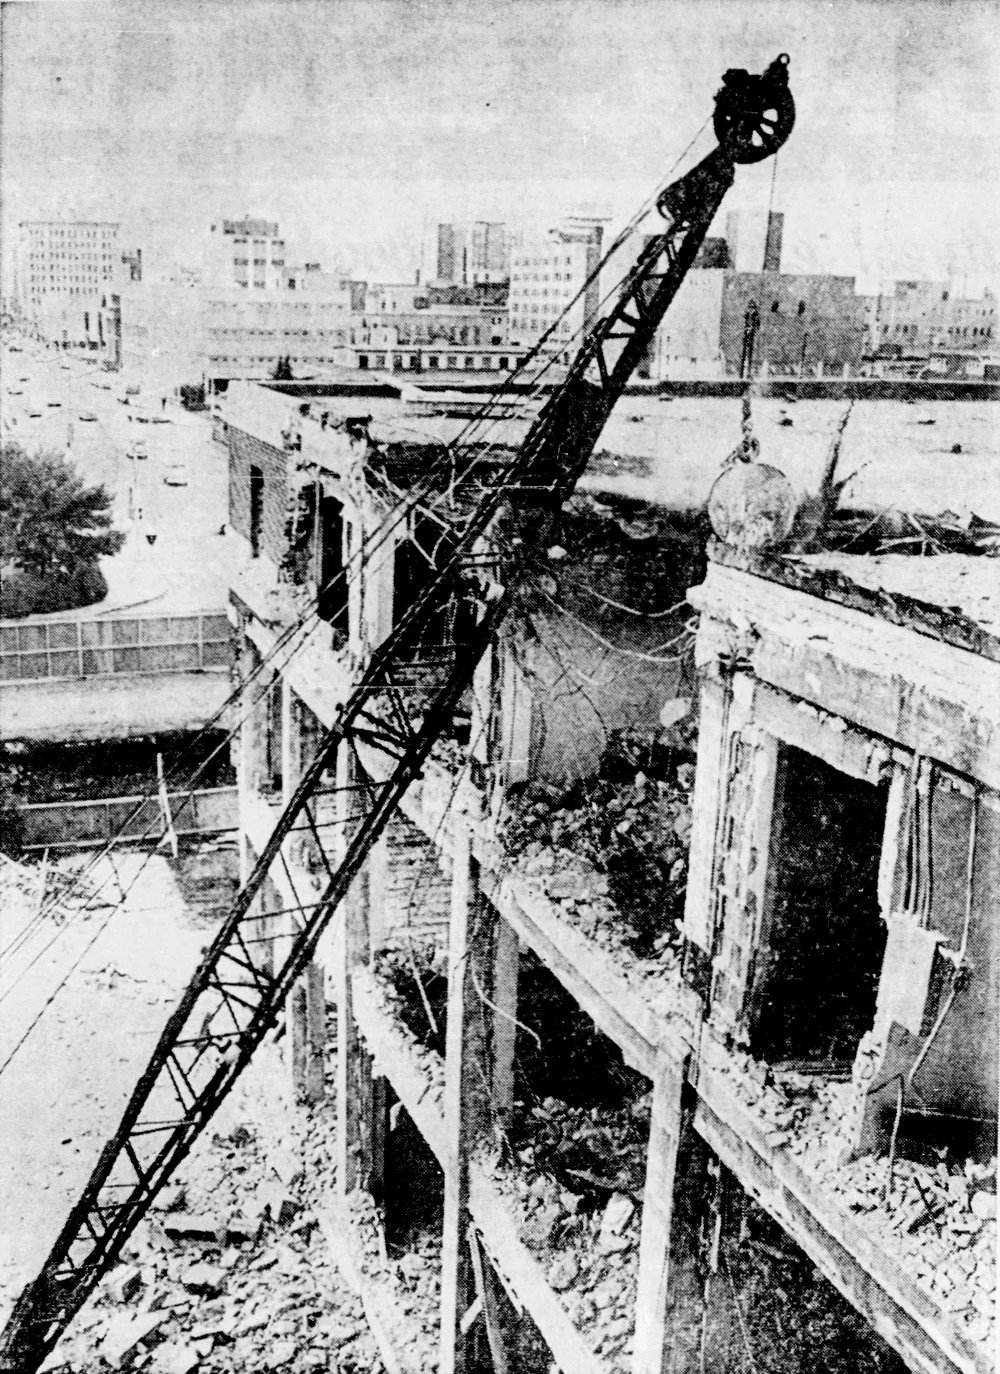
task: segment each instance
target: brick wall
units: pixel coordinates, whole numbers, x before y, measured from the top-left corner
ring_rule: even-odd
[[[229,449],[229,523],[236,532],[250,539],[250,468],[255,465],[262,471],[264,482],[263,507],[260,550],[274,562],[280,563],[285,550],[285,530],[288,496],[288,457],[284,452],[231,425],[228,432]]]
[[[720,332],[727,374],[738,375],[742,349],[745,312],[752,299],[760,310],[760,325],[755,352],[758,367],[766,358],[769,371],[784,374],[798,371],[805,345],[805,366],[810,373],[820,361],[827,372],[841,372],[845,364],[853,371],[860,365],[865,333],[864,298],[855,294],[854,278],[820,275],[725,272]]]
[[[386,828],[385,909],[385,932],[391,941],[406,937],[420,942],[431,941],[446,945],[450,908],[450,866],[438,853],[434,845],[406,818],[397,812],[390,819]]]

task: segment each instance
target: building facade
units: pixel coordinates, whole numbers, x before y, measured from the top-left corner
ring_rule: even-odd
[[[210,226],[205,256],[203,282],[218,287],[236,287],[258,290],[276,290],[283,285],[285,273],[285,241],[280,237],[278,222],[255,218],[245,217],[239,220],[221,220]]]
[[[510,342],[531,347],[548,334],[545,350],[554,354],[566,352],[596,317],[601,297],[599,273],[605,218],[567,215],[548,235],[526,239],[512,251],[510,289],[508,305]]]
[[[113,290],[122,273],[118,223],[101,221],[23,221],[18,225],[17,262],[17,295],[22,318],[42,337],[61,346],[97,350],[103,346],[100,303],[103,295]]]
[[[609,678],[610,657],[596,674],[592,637],[561,646],[565,699],[506,633],[493,642],[439,747],[427,757],[318,948],[286,1015],[285,1062],[300,1094],[323,1099],[325,1055],[335,1058],[336,1175],[327,1200],[369,1311],[394,1313],[377,1331],[386,1365],[407,1367],[400,1352],[436,1346],[446,1369],[489,1347],[494,1367],[615,1374],[817,1368],[931,1374],[988,1374],[995,1332],[997,961],[995,924],[1000,640],[953,609],[905,600],[906,566],[929,560],[840,558],[836,575],[721,549],[691,597],[699,612],[697,764],[651,760],[604,776],[601,808],[626,834],[653,805],[657,840],[639,839],[629,864],[659,844],[685,888],[681,908],[646,912],[661,936],[638,947],[619,878],[584,851],[586,801],[560,784],[551,735],[583,736],[572,701]],[[371,654],[415,604],[447,553],[448,511],[461,511],[460,487],[428,488],[428,458],[373,442],[366,426],[374,395],[295,396],[293,389],[244,386],[228,400],[232,531],[245,553],[231,592],[246,705],[239,743],[242,866],[252,866]],[[378,716],[320,783],[303,824],[290,831],[247,920],[248,948],[278,950],[327,883],[326,859],[358,823],[358,802],[389,777],[410,682],[399,668],[393,714]],[[676,663],[650,664],[649,709],[661,724],[682,709]],[[426,1303],[408,1291],[399,1234],[423,1226],[413,1248],[433,1281]],[[432,1180],[438,1203],[419,1224],[408,1209],[416,1178]],[[591,567],[613,606],[620,591],[605,551]],[[508,807],[530,782],[527,830],[510,830]],[[337,1011],[336,1048],[323,1049],[328,994]],[[425,1013],[412,985],[422,969],[435,1006]],[[680,806],[682,769],[695,774],[689,812]],[[616,665],[631,691],[642,657]],[[432,673],[429,645],[417,641],[414,665]],[[555,829],[546,827],[543,794],[555,800]],[[566,575],[549,559],[541,589]],[[593,511],[581,511],[593,560]],[[481,548],[474,578],[492,565]]]
[[[969,297],[958,293],[945,282],[898,281],[891,293],[870,298],[868,349],[873,356],[926,360],[932,351],[947,350],[955,352],[994,353],[998,336],[997,299],[988,289],[977,297]]]
[[[811,274],[728,272],[724,276],[721,306],[720,341],[727,375],[739,375],[746,317],[752,302],[761,318],[755,348],[756,367],[778,375],[857,375],[866,351],[866,311],[864,298],[856,294],[854,277]]]
[[[232,378],[266,378],[274,375],[280,361],[287,359],[293,373],[309,372],[336,364],[337,350],[350,342],[350,285],[337,278],[328,290],[261,290],[149,283],[128,284],[121,292],[122,366],[141,380],[161,379],[168,385],[207,383],[212,386]]]
[[[437,237],[437,280],[443,283],[466,285],[504,283],[510,278],[510,234],[506,224],[497,222],[476,221],[469,223],[438,224]]]

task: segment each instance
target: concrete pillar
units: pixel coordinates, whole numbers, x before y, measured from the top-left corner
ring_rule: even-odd
[[[478,891],[478,877],[472,857],[468,827],[460,816],[456,821],[449,942],[449,980],[444,1103],[446,1152],[443,1164],[445,1190],[442,1250],[439,1374],[463,1374],[468,1365],[468,1334],[462,1331],[462,1320],[476,1296],[477,1277],[468,1243],[468,1154],[483,1131],[486,1113],[479,1073],[485,1058],[475,983],[483,986],[489,975],[489,934]],[[487,1267],[479,1261],[480,1286],[485,1288]],[[490,1330],[491,1342],[498,1333]]]
[[[334,939],[334,992],[337,1009],[337,1185],[342,1199],[367,1182],[372,1158],[366,1160],[365,1155],[373,1156],[371,1064],[360,1038],[353,1015],[352,977],[354,969],[369,962],[369,872],[365,864],[337,914],[343,930],[342,939]],[[346,849],[351,826],[347,819],[356,804],[354,758],[345,744],[338,751],[336,774],[336,803],[341,822],[336,829],[339,862]]]
[[[506,1132],[511,1124],[514,1101],[514,1067],[517,1025],[520,943],[516,933],[507,921],[497,916],[493,946],[492,1013],[492,1090],[496,1127]]]
[[[682,1096],[685,1078],[685,1063],[670,1047],[660,1044],[655,1067],[640,1243],[636,1301],[636,1325],[633,1368],[634,1374],[666,1374],[672,1366],[672,1345],[669,1326],[671,1237],[676,1173],[682,1128]]]
[[[325,1081],[325,993],[322,969],[312,961],[306,968],[285,1006],[287,1061],[293,1096],[314,1103],[323,1097]],[[283,805],[287,807],[309,761],[304,757],[302,719],[299,700],[285,678],[281,680],[281,745]],[[305,899],[309,880],[304,868],[303,857],[308,836],[293,833],[285,842],[283,852],[295,882],[296,891]],[[288,934],[292,937],[302,926],[305,916],[291,910],[286,918]]]

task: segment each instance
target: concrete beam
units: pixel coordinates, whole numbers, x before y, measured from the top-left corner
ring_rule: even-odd
[[[159,733],[193,731],[206,727],[222,710],[231,692],[228,670],[201,672],[105,677],[91,679],[49,680],[0,686],[0,740],[28,740],[44,742],[103,740],[145,736]],[[222,718],[218,728],[226,728]]]

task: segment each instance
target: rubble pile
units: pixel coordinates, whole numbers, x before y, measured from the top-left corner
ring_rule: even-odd
[[[58,926],[71,914],[85,919],[114,905],[111,893],[102,890],[85,874],[83,861],[74,862],[63,859],[56,865],[40,860],[36,862],[16,860],[0,852],[0,935],[5,945],[38,915]]]
[[[971,1339],[993,1346],[996,1320],[997,1161],[959,1160],[944,1150],[931,1152],[934,1162],[903,1157],[890,1159],[866,1156],[843,1163],[847,1142],[837,1125],[849,1119],[846,1103],[850,1085],[800,1082],[797,1076],[785,1076],[779,1081],[779,1090],[794,1090],[798,1099],[794,1137],[789,1146],[799,1154],[804,1165],[818,1173],[842,1206],[848,1207],[866,1227],[877,1233],[881,1245],[892,1250],[905,1269],[947,1310],[959,1318]]]
[[[804,1170],[823,1182],[827,1195],[854,1215],[857,1220],[934,1299],[960,1322],[970,1339],[992,1350],[996,1337],[997,1159],[982,1163],[958,1159],[945,1150],[923,1151],[923,1158],[864,1156],[850,1160],[848,1132],[852,1086],[850,1080],[826,1078],[820,1074],[777,1071],[772,1078],[760,1064],[738,1055],[733,1058],[744,1070],[727,1075],[737,1096],[764,1125],[769,1147],[786,1150]]]
[[[304,1164],[314,1164],[315,1149],[306,1155],[289,1135],[267,1141],[272,1132],[227,1112],[218,1129],[205,1135],[127,1243],[119,1263],[104,1280],[45,1366],[46,1374],[93,1374],[113,1370],[142,1370],[150,1374],[240,1374],[281,1370],[293,1374],[380,1374],[382,1367],[359,1299],[344,1286],[314,1210],[303,1201]]]
[[[409,1371],[432,1374],[438,1369],[438,1331],[440,1308],[440,1285],[441,1245],[439,1232],[424,1231],[412,1240],[404,1253],[394,1256],[389,1254],[380,1213],[368,1193],[357,1189],[348,1200],[347,1209],[352,1219],[355,1241],[355,1263],[364,1280],[367,1294],[365,1305],[370,1320],[391,1346],[401,1367]],[[378,1286],[379,1300],[372,1300],[372,1285]]]
[[[547,876],[544,884],[548,897],[572,908],[577,924],[591,937],[609,925],[638,957],[661,956],[678,946],[678,923],[682,915],[687,873],[687,857],[692,819],[693,763],[671,751],[659,763],[660,777],[634,766],[637,751],[633,742],[619,737],[609,750],[598,776],[575,783],[568,790],[544,783],[531,783],[518,795],[504,829],[506,852],[516,857],[525,876]]]
[[[521,1238],[543,1268],[549,1285],[560,1294],[571,1319],[612,1370],[627,1369],[631,1363],[642,1195],[649,1128],[649,1094],[645,1092],[618,1110],[576,1107],[551,1097],[521,1114],[516,1131],[516,1169],[493,1162],[493,1177],[519,1216]]]
[[[693,1294],[681,1319],[685,1328],[679,1338],[691,1352],[690,1361],[695,1363],[704,1327],[706,1348],[712,1352],[716,1368],[765,1370],[772,1374],[797,1374],[805,1368],[823,1369],[824,1374],[906,1374],[902,1361],[787,1237],[780,1227],[730,1181],[717,1249],[713,1261],[710,1243],[702,1246]]]
[[[431,943],[422,943],[409,948],[391,947],[381,950],[375,957],[371,987],[380,1007],[412,1042],[411,1049],[428,1075],[443,1082],[443,1060],[447,1019],[448,976],[446,951]]]

